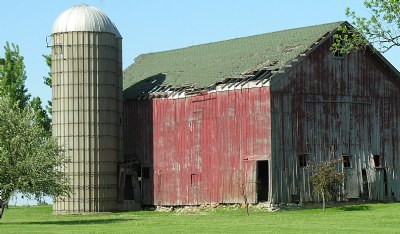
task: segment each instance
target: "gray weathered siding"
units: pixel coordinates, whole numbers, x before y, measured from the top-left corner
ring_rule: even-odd
[[[367,199],[382,200],[393,197],[400,200],[400,188],[398,184],[399,174],[399,145],[398,141],[400,130],[399,122],[400,112],[400,102],[399,98],[400,86],[396,76],[384,62],[375,54],[368,51],[356,53],[340,58],[335,57],[329,52],[330,40],[328,39],[284,73],[274,77],[271,82],[272,181],[272,201],[290,201],[292,195],[299,195],[302,201],[311,201],[315,199],[312,195],[308,178],[308,172],[298,166],[298,154],[308,154],[308,160],[320,160],[339,159],[343,155],[351,155],[351,168],[347,169],[348,177],[345,191],[349,198],[357,198],[367,191]],[[380,155],[384,157],[384,167],[376,168],[374,164],[373,155]],[[342,165],[338,165],[338,170],[343,170]],[[361,175],[364,168],[366,176]],[[368,179],[363,187],[363,180]]]

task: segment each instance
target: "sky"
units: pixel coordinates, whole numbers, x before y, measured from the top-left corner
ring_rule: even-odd
[[[24,59],[27,77],[26,84],[29,93],[33,96],[39,96],[45,104],[51,97],[51,89],[43,84],[43,76],[46,76],[49,70],[42,56],[51,52],[46,43],[51,33],[52,26],[58,15],[70,7],[84,3],[98,8],[107,14],[117,27],[123,37],[123,65],[124,69],[133,63],[135,57],[141,54],[181,48],[194,45],[236,38],[293,28],[347,20],[352,21],[344,14],[346,6],[356,10],[361,15],[368,15],[362,0],[305,0],[301,1],[291,0],[151,0],[34,0],[0,0],[0,9],[2,21],[0,33],[0,57],[4,57],[4,46],[6,41],[17,44]],[[400,71],[400,57],[398,49],[385,54],[385,57]]]
[[[49,70],[42,56],[51,52],[46,43],[51,33],[52,26],[58,15],[70,7],[84,3],[95,7],[103,11],[114,23],[123,37],[123,65],[124,69],[133,63],[135,57],[141,54],[181,48],[206,43],[294,28],[340,21],[351,20],[345,16],[345,8],[349,7],[362,15],[369,16],[368,11],[364,8],[362,0],[278,0],[135,0],[11,0],[0,0],[1,23],[0,38],[0,57],[4,57],[4,46],[6,41],[17,44],[24,59],[27,77],[26,84],[29,93],[33,96],[39,96],[45,104],[51,97],[51,89],[43,84],[43,76],[46,76]],[[400,71],[400,56],[399,49],[395,49],[383,55]]]

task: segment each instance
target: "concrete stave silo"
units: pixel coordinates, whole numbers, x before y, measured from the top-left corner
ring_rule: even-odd
[[[112,211],[117,210],[117,202],[118,180],[117,165],[122,159],[122,40],[121,36],[115,26],[105,14],[96,8],[85,5],[78,5],[64,11],[57,19],[53,25],[52,32],[52,71],[53,135],[58,138],[59,144],[65,148],[67,154],[71,157],[71,161],[65,168],[70,181],[72,192],[71,197],[59,197],[55,199],[53,209],[55,213],[74,213]]]

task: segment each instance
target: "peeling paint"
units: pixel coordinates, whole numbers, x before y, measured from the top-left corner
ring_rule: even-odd
[[[204,203],[243,203],[243,190],[250,204],[264,199],[274,203],[298,201],[306,202],[318,200],[312,193],[308,173],[298,162],[298,155],[307,155],[307,159],[316,161],[338,159],[345,155],[351,156],[351,168],[338,165],[337,170],[347,170],[350,176],[345,188],[349,198],[379,200],[400,199],[399,170],[400,98],[400,85],[397,73],[380,56],[369,51],[354,53],[341,58],[334,57],[329,50],[331,41],[327,38],[320,42],[316,48],[274,74],[264,83],[232,85],[221,84],[212,90],[191,95],[181,94],[174,96],[144,100],[125,100],[125,146],[126,158],[138,157],[143,165],[151,167],[153,172],[148,180],[142,183],[143,205],[198,205]],[[382,167],[375,167],[373,158],[375,154],[383,157]]]

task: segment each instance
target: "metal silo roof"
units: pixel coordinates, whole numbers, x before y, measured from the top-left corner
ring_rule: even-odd
[[[94,7],[82,4],[70,8],[61,13],[56,20],[53,25],[52,30],[52,34],[58,33],[80,31],[99,32],[103,32],[112,33],[118,38],[122,38],[118,30],[113,23],[105,13],[98,9]]]

